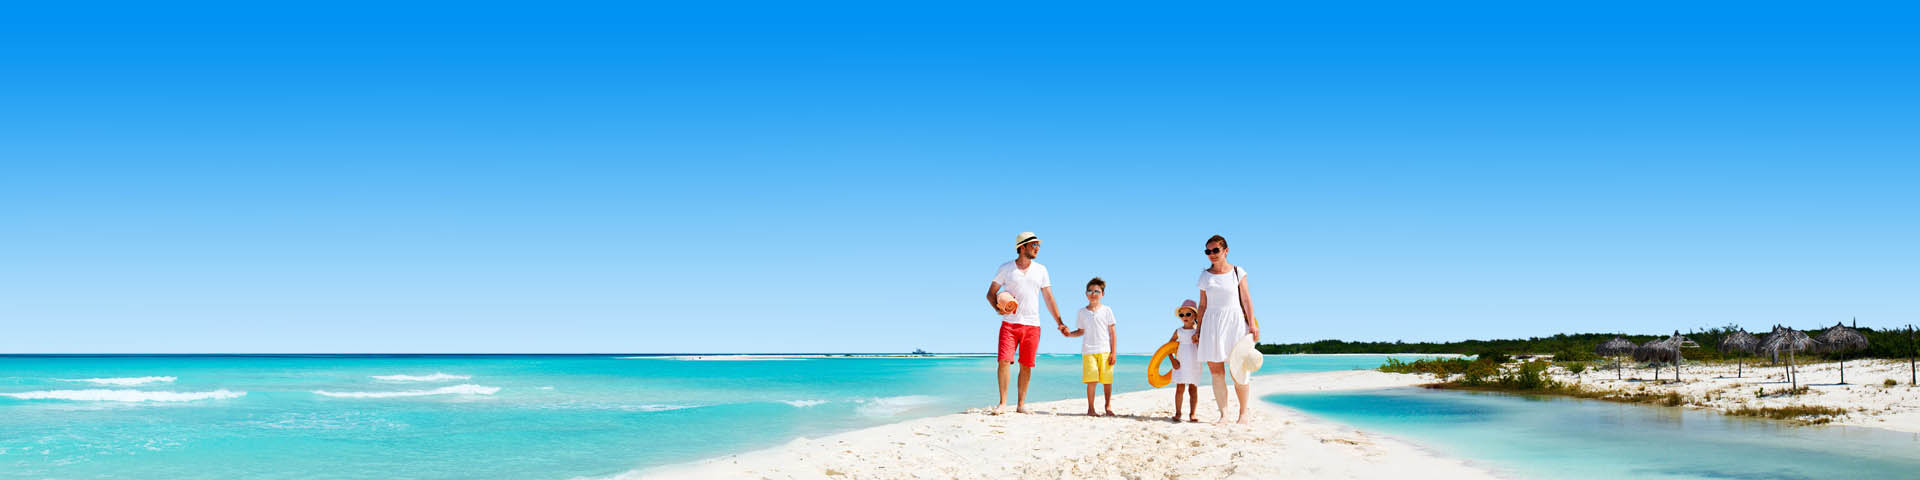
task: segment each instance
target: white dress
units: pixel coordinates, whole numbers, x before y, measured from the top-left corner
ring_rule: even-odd
[[[1198,358],[1206,362],[1226,362],[1233,346],[1240,338],[1249,332],[1240,301],[1238,284],[1246,275],[1246,269],[1238,269],[1238,276],[1231,270],[1224,274],[1215,275],[1204,270],[1199,278],[1198,287],[1205,294],[1207,309],[1202,320]]]
[[[1198,345],[1191,336],[1197,331],[1193,329],[1180,328],[1176,330],[1178,345],[1178,350],[1175,356],[1181,360],[1182,366],[1172,371],[1172,383],[1197,385],[1210,382],[1207,366],[1199,360]]]

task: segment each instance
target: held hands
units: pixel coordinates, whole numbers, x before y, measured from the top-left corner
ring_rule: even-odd
[[[1069,336],[1069,331],[1064,324],[1058,324],[1057,327],[1060,332],[1063,336]]]

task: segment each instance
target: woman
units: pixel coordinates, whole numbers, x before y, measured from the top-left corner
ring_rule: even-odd
[[[1225,423],[1228,400],[1226,390],[1227,377],[1225,364],[1234,345],[1245,335],[1251,334],[1256,342],[1260,339],[1258,323],[1254,315],[1245,278],[1247,272],[1227,262],[1227,240],[1216,234],[1205,242],[1205,252],[1211,266],[1200,275],[1198,285],[1201,291],[1199,304],[1200,322],[1194,337],[1199,346],[1199,359],[1206,362],[1212,381],[1212,387],[1220,415],[1216,425]],[[1250,390],[1249,384],[1235,384],[1234,388],[1240,404],[1238,424],[1248,424],[1250,419],[1247,415]]]

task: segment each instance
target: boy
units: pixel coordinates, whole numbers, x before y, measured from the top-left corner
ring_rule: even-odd
[[[1087,386],[1088,416],[1102,416],[1094,409],[1095,387],[1096,383],[1104,386],[1106,417],[1115,415],[1111,408],[1113,368],[1116,362],[1114,351],[1116,342],[1115,319],[1110,309],[1100,303],[1107,284],[1096,276],[1088,282],[1085,294],[1089,304],[1077,312],[1077,329],[1069,332],[1063,324],[1058,327],[1068,337],[1083,337],[1083,381]]]

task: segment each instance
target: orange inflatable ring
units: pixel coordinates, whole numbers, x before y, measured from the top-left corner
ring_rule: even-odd
[[[1176,341],[1170,341],[1155,351],[1149,361],[1148,368],[1148,383],[1155,388],[1164,387],[1171,383],[1171,369],[1165,374],[1159,373],[1159,367],[1163,360],[1176,353],[1179,345]]]

